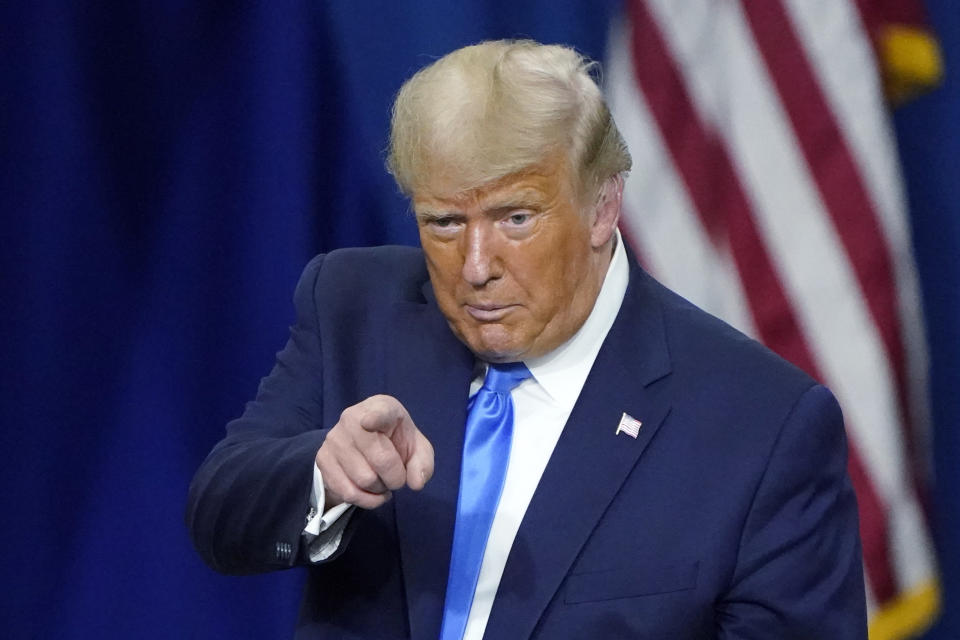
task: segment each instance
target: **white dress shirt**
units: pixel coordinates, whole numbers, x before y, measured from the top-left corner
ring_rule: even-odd
[[[621,237],[617,231],[615,250],[600,292],[591,312],[581,328],[565,343],[545,356],[524,361],[533,376],[513,389],[511,395],[514,405],[514,425],[509,462],[503,488],[485,549],[473,602],[467,621],[464,640],[482,640],[507,558],[524,515],[565,424],[576,402],[601,346],[619,311],[629,281],[629,269]],[[326,559],[337,549],[348,517],[340,517],[353,510],[349,505],[339,505],[322,514],[317,513],[318,506],[323,504],[323,485],[319,470],[314,466],[314,485],[307,525],[303,533],[308,544],[310,560],[317,562]],[[470,396],[479,391],[485,370],[471,383]]]

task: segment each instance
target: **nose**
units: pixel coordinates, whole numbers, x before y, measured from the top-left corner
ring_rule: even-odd
[[[462,278],[474,287],[480,287],[500,276],[500,262],[497,252],[497,243],[491,228],[485,223],[469,225],[463,237],[464,246],[462,250],[463,255]]]

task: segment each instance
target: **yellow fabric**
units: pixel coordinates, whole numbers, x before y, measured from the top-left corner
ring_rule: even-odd
[[[885,86],[888,97],[895,103],[900,103],[939,83],[943,73],[941,56],[937,41],[930,32],[914,26],[898,24],[884,26],[879,40]]]
[[[929,628],[940,609],[940,595],[939,586],[936,581],[932,580],[902,595],[874,614],[869,624],[869,640],[903,640],[915,637]]]

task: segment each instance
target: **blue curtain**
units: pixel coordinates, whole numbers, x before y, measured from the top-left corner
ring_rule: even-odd
[[[301,582],[297,572],[238,578],[220,576],[203,566],[190,547],[182,517],[187,486],[194,470],[268,370],[292,319],[291,288],[309,256],[338,246],[417,242],[407,208],[382,166],[392,96],[410,73],[450,49],[486,38],[524,37],[569,43],[600,60],[616,0],[474,0],[453,5],[447,2],[149,2],[81,3],[37,1],[0,8],[0,230],[0,341],[4,361],[0,375],[0,489],[4,508],[0,560],[6,588],[0,607],[0,629],[10,638],[280,638],[292,635]],[[901,110],[897,122],[908,177],[932,343],[938,474],[936,507],[949,609],[960,610],[960,513],[950,496],[960,485],[957,469],[960,363],[960,195],[955,177],[958,154],[958,21],[950,0],[928,1],[947,53],[948,80],[941,90]]]
[[[414,69],[458,46],[487,38],[517,36],[572,43],[594,57],[602,55],[609,9],[594,2],[471,2],[452,12],[448,2],[160,2],[39,2],[5,4],[0,17],[0,164],[3,368],[0,389],[3,514],[1,564],[6,586],[0,608],[0,636],[18,638],[278,638],[291,637],[301,588],[298,572],[245,578],[221,577],[205,567],[192,551],[182,519],[187,486],[197,466],[268,370],[292,319],[291,288],[311,255],[340,246],[416,242],[415,227],[382,164],[392,95]]]

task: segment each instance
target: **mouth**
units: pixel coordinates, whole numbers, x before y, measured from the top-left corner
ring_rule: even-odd
[[[465,304],[464,308],[469,315],[474,319],[481,322],[494,322],[502,319],[513,310],[516,305],[471,304]]]

